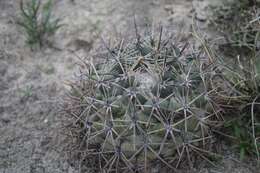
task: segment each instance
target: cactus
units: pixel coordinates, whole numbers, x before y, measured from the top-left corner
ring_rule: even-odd
[[[172,40],[162,38],[162,31],[157,39],[149,37],[144,39],[139,38],[130,44],[126,45],[122,42],[112,50],[108,48],[108,52],[102,62],[94,65],[92,62],[85,62],[86,68],[81,71],[79,83],[72,85],[70,109],[66,113],[73,117],[74,121],[71,126],[71,132],[77,139],[81,151],[85,151],[85,158],[98,158],[99,167],[107,172],[149,172],[152,163],[160,163],[173,170],[179,167],[181,163],[185,162],[192,166],[194,156],[198,156],[211,162],[207,156],[212,153],[208,150],[209,145],[212,141],[212,136],[209,128],[216,119],[216,112],[215,107],[208,97],[208,85],[205,81],[207,74],[202,67],[207,64],[207,60],[202,60],[200,54],[188,51],[188,44],[184,44],[177,45],[172,43]]]

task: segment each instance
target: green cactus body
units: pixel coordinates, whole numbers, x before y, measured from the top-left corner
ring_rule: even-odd
[[[121,46],[121,49],[115,49],[113,54],[108,54],[108,63],[104,64],[91,65],[87,73],[83,73],[89,82],[93,83],[93,95],[84,95],[87,99],[88,104],[77,115],[83,122],[80,141],[88,152],[89,156],[93,156],[101,157],[101,161],[102,168],[108,172],[121,171],[126,170],[130,172],[140,171],[141,172],[148,170],[148,165],[152,164],[154,161],[158,161],[167,166],[171,169],[175,169],[182,161],[189,160],[190,152],[200,147],[200,153],[206,149],[205,146],[210,140],[210,132],[208,126],[208,115],[213,112],[201,111],[206,109],[209,100],[205,99],[205,95],[201,91],[205,90],[200,73],[200,60],[196,55],[190,54],[185,50],[173,45],[166,41],[160,40],[161,47],[153,45],[159,41],[154,40],[144,39],[125,47]],[[144,83],[144,75],[151,81]],[[93,148],[90,146],[99,146]]]

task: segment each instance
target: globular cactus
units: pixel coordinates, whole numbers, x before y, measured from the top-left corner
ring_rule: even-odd
[[[172,40],[162,39],[162,33],[160,33],[159,39],[150,38],[140,39],[132,43],[125,46],[123,42],[113,50],[109,49],[104,59],[95,65],[91,62],[85,62],[86,68],[81,72],[79,83],[72,85],[70,111],[66,111],[74,120],[71,127],[73,136],[77,138],[79,150],[87,154],[83,155],[88,159],[94,158],[99,165],[98,168],[106,172],[149,172],[151,168],[151,163],[159,163],[174,170],[185,161],[191,165],[195,156],[211,161],[205,156],[209,154],[208,147],[212,141],[212,137],[210,129],[211,123],[215,121],[217,112],[214,105],[210,100],[208,96],[208,87],[205,79],[207,74],[204,70],[204,65],[207,64],[207,60],[201,58],[199,53],[188,50],[188,44],[173,44]]]

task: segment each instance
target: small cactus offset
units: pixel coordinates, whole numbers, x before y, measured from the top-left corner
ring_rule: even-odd
[[[173,44],[172,40],[163,39],[162,32],[160,32],[158,38],[140,38],[133,43],[126,45],[122,42],[114,50],[109,49],[103,63],[85,63],[86,69],[80,73],[80,79],[77,84],[72,84],[70,105],[66,112],[72,117],[71,132],[79,144],[77,149],[84,152],[82,160],[94,158],[98,165],[99,171],[112,172],[150,172],[151,164],[158,164],[163,165],[173,170],[177,169],[181,163],[186,162],[191,166],[197,156],[211,162],[207,156],[211,155],[209,147],[213,140],[210,128],[218,119],[218,111],[208,96],[208,85],[205,79],[208,74],[204,71],[207,60],[201,58],[199,54],[193,52],[189,53],[188,45],[179,45]]]

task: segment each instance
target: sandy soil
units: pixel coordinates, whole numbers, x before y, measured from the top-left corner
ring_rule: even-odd
[[[46,48],[42,50],[32,51],[24,44],[25,38],[20,29],[15,23],[19,15],[19,0],[0,0],[0,173],[71,173],[78,172],[77,168],[73,167],[68,164],[66,154],[62,152],[62,147],[66,142],[60,133],[61,121],[59,114],[59,105],[67,88],[65,84],[67,80],[73,79],[73,75],[77,70],[77,60],[76,55],[80,57],[88,57],[95,53],[95,49],[100,46],[100,36],[108,43],[113,43],[116,39],[124,37],[131,34],[134,30],[133,16],[135,16],[138,25],[141,30],[146,27],[159,25],[160,22],[168,30],[172,32],[185,33],[189,31],[192,20],[192,15],[197,13],[197,18],[201,23],[201,27],[205,24],[207,19],[207,15],[205,1],[193,0],[125,0],[54,0],[55,4],[54,8],[55,15],[61,17],[65,26],[58,31],[54,39],[54,48]],[[206,168],[198,170],[192,172],[211,173],[247,173],[256,172],[252,168],[233,159],[227,155],[227,159],[216,168]],[[75,54],[71,53],[73,50]]]

